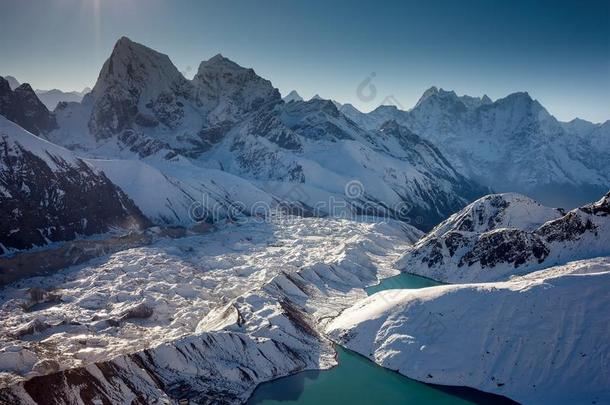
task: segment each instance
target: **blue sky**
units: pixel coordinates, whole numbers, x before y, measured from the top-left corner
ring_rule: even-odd
[[[0,0],[0,75],[12,75],[36,88],[57,88],[73,90],[93,85],[103,62],[110,53],[114,42],[123,35],[169,55],[176,66],[188,75],[194,74],[200,61],[220,52],[244,66],[252,67],[262,76],[272,81],[284,94],[294,88],[306,98],[318,93],[323,97],[351,103],[362,110],[372,110],[390,95],[406,108],[412,107],[423,91],[432,85],[454,90],[459,94],[488,95],[495,99],[516,91],[527,91],[562,121],[578,117],[598,122],[610,119],[610,1],[526,1],[474,0],[452,1],[311,1],[265,0],[260,1],[66,0]],[[357,88],[372,72],[377,94],[371,101],[357,96]]]

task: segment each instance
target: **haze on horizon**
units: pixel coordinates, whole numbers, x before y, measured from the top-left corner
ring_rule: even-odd
[[[435,86],[474,96],[488,95],[494,100],[516,91],[526,91],[560,120],[568,121],[577,117],[600,123],[610,118],[610,1],[592,0],[584,6],[578,1],[528,1],[495,2],[472,0],[462,3],[438,0],[419,2],[390,1],[382,6],[373,2],[339,0],[328,4],[322,1],[182,1],[178,3],[159,0],[42,0],[19,1],[0,0],[0,53],[0,75],[11,75],[40,89],[80,90],[94,84],[100,69],[117,39],[123,35],[166,54],[187,77],[194,75],[200,62],[220,53],[270,80],[284,95],[295,88],[306,100],[315,94],[370,111],[389,97],[405,109],[411,108],[426,88]],[[374,97],[359,97],[357,88],[369,77],[377,90]]]

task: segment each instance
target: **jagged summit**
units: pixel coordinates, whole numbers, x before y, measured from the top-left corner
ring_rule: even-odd
[[[281,96],[278,90],[274,88],[271,82],[257,75],[253,69],[243,67],[220,54],[218,54],[208,60],[202,62],[192,82],[195,87],[197,98],[201,103],[206,111],[210,124],[226,121],[234,122],[244,114],[254,110],[268,103],[276,103],[281,101]]]
[[[206,61],[201,61],[198,72],[199,74],[203,71],[207,69],[213,68],[222,69],[246,69],[230,59],[223,56],[223,55],[219,53],[214,56]]]
[[[415,109],[434,99],[442,100],[446,103],[461,103],[469,110],[478,108],[483,105],[487,105],[493,103],[493,102],[486,94],[481,97],[470,96],[468,95],[458,96],[454,90],[446,90],[432,86],[424,92],[416,104],[414,108]]]
[[[34,134],[39,135],[45,134],[57,127],[55,118],[38,98],[29,84],[25,83],[12,90],[8,81],[0,76],[0,115],[19,125]]]
[[[11,89],[13,90],[20,86],[20,82],[14,77],[9,75],[4,76],[4,78],[8,83]]]
[[[513,111],[514,120],[519,119],[517,114],[524,116],[530,114],[540,121],[553,121],[554,131],[559,131],[559,125],[557,120],[553,117],[548,112],[539,102],[531,97],[528,92],[525,91],[521,92],[512,93],[505,97],[497,100],[493,103],[494,107],[501,109],[508,109]]]
[[[292,90],[291,92],[286,95],[283,99],[285,102],[298,101],[304,101],[304,100],[299,94],[296,90]]]
[[[85,99],[87,103],[92,103],[92,112],[89,121],[89,128],[96,138],[106,138],[132,128],[134,124],[146,127],[157,127],[160,123],[169,128],[177,127],[183,115],[178,98],[190,99],[193,93],[192,86],[182,75],[167,56],[143,45],[132,41],[126,37],[121,37],[116,43],[110,56],[103,66],[93,90]]]
[[[24,84],[20,84],[16,89],[15,87],[14,91],[19,92],[33,94],[35,94],[33,89],[29,83],[22,83]]]
[[[118,85],[125,87],[136,86],[138,91],[137,97],[146,99],[146,102],[155,97],[161,92],[171,89],[177,84],[182,84],[187,81],[173,64],[168,56],[138,43],[132,41],[126,37],[121,37],[116,43],[108,60],[104,63],[97,81],[93,89],[94,94],[102,92],[109,86]]]
[[[431,96],[439,93],[439,89],[435,86],[431,86],[431,87],[424,91],[418,102],[420,102]]]
[[[387,105],[381,105],[376,108],[372,111],[382,112],[397,111],[399,111],[399,108],[395,105],[389,104]]]

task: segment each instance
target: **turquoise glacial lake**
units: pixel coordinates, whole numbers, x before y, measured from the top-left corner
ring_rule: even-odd
[[[500,404],[513,402],[502,397],[468,388],[439,386],[421,383],[379,366],[364,357],[337,345],[338,359],[339,365],[328,370],[317,370],[305,371],[259,385],[246,404],[250,405],[340,405],[344,404],[359,405],[432,404],[436,405],[451,404]],[[382,290],[404,288],[422,288],[440,284],[435,281],[404,273],[397,276],[385,279],[378,285],[370,287],[365,291],[370,295]]]

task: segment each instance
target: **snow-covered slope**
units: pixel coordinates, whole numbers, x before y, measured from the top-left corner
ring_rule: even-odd
[[[391,106],[382,106],[367,114],[358,111],[350,106],[343,106],[342,112],[363,127],[371,129],[378,128],[383,122],[392,119],[435,144],[458,171],[467,177],[478,180],[496,191],[516,191],[538,198],[547,203],[571,206],[581,205],[608,189],[610,182],[607,159],[609,141],[608,131],[591,123],[599,132],[594,136],[573,136],[572,131],[591,127],[578,122],[570,125],[559,122],[525,92],[515,93],[493,102],[485,96],[481,98],[458,96],[453,92],[433,87],[426,91],[414,108],[408,111],[403,111]]]
[[[148,218],[157,224],[191,226],[200,221],[215,222],[226,218],[252,215],[257,213],[268,214],[270,210],[278,209],[278,201],[271,195],[263,191],[244,179],[219,170],[199,167],[184,159],[175,159],[161,163],[156,161],[154,166],[140,160],[112,160],[86,159],[89,164],[102,170],[106,176],[129,196]],[[265,208],[265,212],[258,212],[256,207]]]
[[[127,196],[102,173],[75,156],[70,151],[38,138],[0,115],[0,254],[10,251],[44,245],[53,241],[70,240],[79,235],[87,235],[106,232],[113,227],[130,228],[139,228],[149,223],[140,211]]]
[[[561,123],[564,129],[570,134],[574,136],[580,137],[583,141],[588,143],[600,151],[606,153],[610,153],[610,120],[596,124],[580,119],[575,119],[567,123]]]
[[[373,295],[345,311],[328,326],[329,335],[343,345],[368,357],[383,366],[420,381],[439,384],[466,386],[507,396],[525,404],[547,404],[566,403],[579,404],[606,403],[610,401],[610,351],[607,343],[610,339],[610,315],[606,309],[610,303],[610,258],[601,258],[574,262],[499,283],[440,286],[416,290],[387,290]]]
[[[441,236],[451,231],[459,231],[481,233],[500,228],[516,228],[531,231],[548,221],[562,216],[564,212],[560,209],[547,207],[525,196],[513,193],[487,195],[475,201],[453,215],[433,229],[427,237],[436,237]]]
[[[260,111],[234,128],[217,145],[199,157],[204,161],[237,175],[257,181],[262,188],[288,201],[297,201],[309,207],[317,214],[338,215],[367,213],[406,220],[423,229],[427,229],[487,190],[458,174],[435,147],[403,128],[391,123],[378,132],[364,131],[339,112],[333,103],[327,100],[313,100],[306,102],[293,102],[275,105]]]
[[[478,200],[440,224],[411,248],[399,262],[399,267],[405,271],[448,282],[472,282],[502,280],[516,274],[521,274],[574,260],[610,255],[610,192],[597,202],[566,212],[545,207],[523,196],[512,194],[491,195]]]

